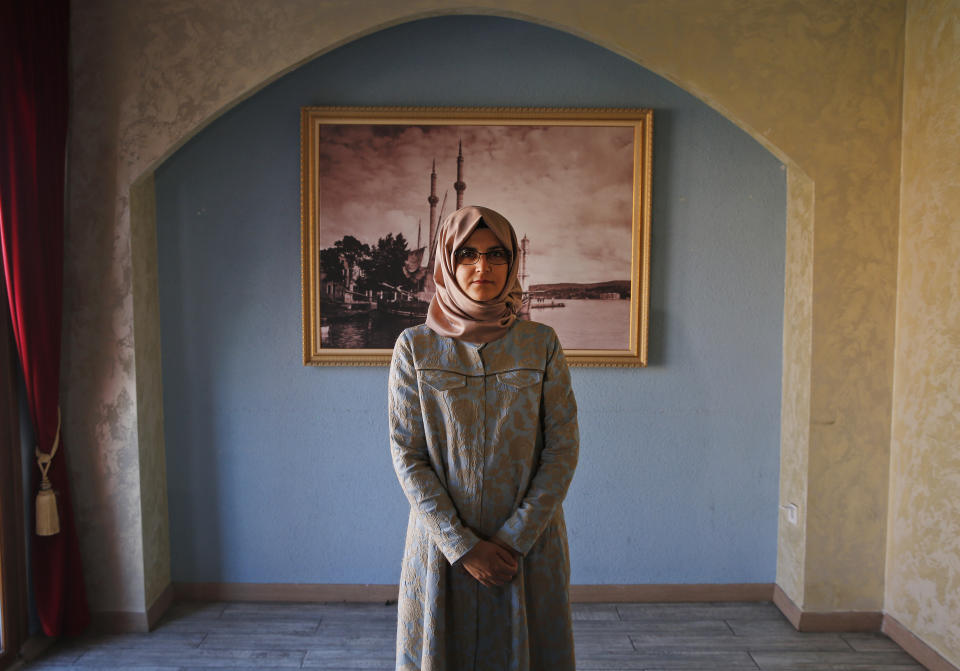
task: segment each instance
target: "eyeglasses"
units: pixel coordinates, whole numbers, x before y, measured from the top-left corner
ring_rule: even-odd
[[[510,261],[510,252],[503,248],[496,248],[486,252],[481,252],[467,246],[456,251],[455,255],[457,262],[467,265],[473,265],[479,262],[481,256],[485,256],[487,261],[491,265],[507,265]]]

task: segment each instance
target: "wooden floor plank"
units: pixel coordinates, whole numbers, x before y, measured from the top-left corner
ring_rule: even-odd
[[[383,636],[338,636],[312,635],[277,635],[273,634],[255,635],[237,635],[222,633],[210,633],[199,647],[203,649],[221,649],[225,650],[247,648],[266,650],[300,649],[308,651],[332,648],[341,649],[348,649],[354,653],[364,654],[370,651],[395,650],[395,635]]]
[[[161,622],[153,633],[189,633],[201,630],[208,633],[255,634],[300,634],[305,635],[315,633],[320,625],[320,619],[282,619],[275,621],[267,617],[237,619],[209,619],[199,626],[195,620],[177,620]]]
[[[631,636],[658,635],[702,635],[725,636],[734,637],[733,633],[723,620],[695,620],[689,621],[669,620],[643,620],[597,621],[593,620],[579,621],[574,620],[574,628],[575,634],[585,635],[616,634]]]
[[[307,651],[303,650],[213,650],[195,649],[188,651],[137,650],[127,649],[113,650],[95,649],[87,652],[76,661],[74,666],[80,668],[89,667],[110,668],[116,666],[187,666],[229,668],[243,669],[270,666],[293,668],[299,668]]]
[[[594,635],[584,636],[575,630],[574,637],[575,651],[579,657],[585,657],[601,655],[607,653],[616,653],[620,652],[633,654],[635,650],[629,637],[625,635]]]
[[[811,633],[798,636],[773,635],[769,636],[708,636],[674,635],[670,634],[635,636],[630,637],[636,649],[648,650],[667,649],[673,650],[758,651],[801,651],[824,652],[850,652],[850,647],[838,634],[828,633]]]
[[[381,651],[366,650],[366,651],[355,650],[343,647],[332,646],[327,649],[316,649],[308,651],[303,661],[303,668],[340,669],[390,669],[394,668],[395,655],[393,646]]]
[[[868,669],[872,671],[923,671],[923,667],[904,652],[898,650],[879,653],[873,652],[804,652],[786,651],[751,653],[761,671],[798,671],[815,669],[817,671],[862,671]]]
[[[782,613],[771,603],[753,602],[743,603],[632,603],[616,604],[622,620],[650,619],[655,620],[677,620],[740,619],[767,619],[773,617],[783,618]]]
[[[614,604],[590,603],[572,604],[572,619],[575,621],[615,621],[619,620],[619,614]]]
[[[849,633],[840,635],[850,646],[852,650],[859,652],[872,652],[900,650],[899,646],[895,642],[885,635],[881,633]]]
[[[734,634],[738,636],[796,635],[802,636],[786,618],[781,615],[775,618],[753,619],[729,618],[723,619]]]
[[[756,671],[757,667],[747,652],[740,651],[732,652],[698,651],[673,651],[650,653],[635,651],[631,653],[609,652],[586,655],[577,654],[577,671],[621,669],[643,669],[656,668],[678,670],[727,668],[742,671]]]

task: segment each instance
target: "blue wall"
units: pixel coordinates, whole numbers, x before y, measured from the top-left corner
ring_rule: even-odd
[[[392,470],[386,437],[386,368],[304,368],[301,361],[299,194],[299,107],[309,105],[648,107],[655,109],[650,360],[648,369],[573,369],[582,435],[580,464],[566,502],[574,583],[694,583],[771,582],[775,579],[786,173],[779,162],[743,132],[691,95],[629,61],[569,34],[518,21],[461,15],[417,21],[372,34],[318,58],[269,86],[212,123],[156,171],[165,417],[173,576],[176,581],[343,583],[397,583],[408,507]]]

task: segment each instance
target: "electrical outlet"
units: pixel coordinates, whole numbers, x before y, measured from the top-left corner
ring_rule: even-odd
[[[780,505],[780,509],[785,513],[788,522],[794,525],[798,524],[799,509],[797,505],[793,503],[789,503]]]

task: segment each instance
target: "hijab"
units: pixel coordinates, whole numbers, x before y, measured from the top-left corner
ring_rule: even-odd
[[[522,299],[522,289],[518,279],[518,244],[516,234],[510,223],[500,214],[488,208],[477,206],[467,206],[452,213],[444,220],[437,234],[434,273],[436,292],[429,306],[426,323],[435,333],[477,343],[487,343],[502,337],[517,318]],[[510,253],[510,261],[504,286],[497,296],[487,301],[477,301],[468,296],[458,284],[455,275],[456,261],[455,254],[482,221]]]

